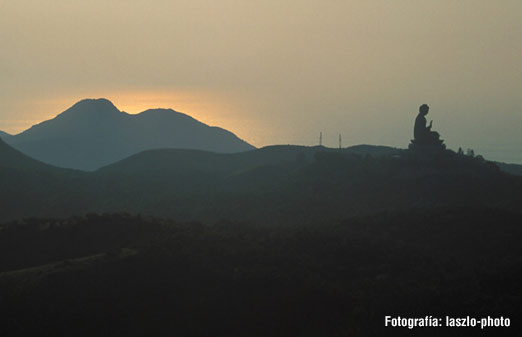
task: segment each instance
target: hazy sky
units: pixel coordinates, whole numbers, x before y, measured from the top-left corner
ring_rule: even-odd
[[[17,133],[40,121],[53,117],[82,98],[108,97],[120,110],[137,113],[147,108],[164,107],[184,112],[206,123],[227,128],[253,145],[290,144],[316,145],[321,131],[326,146],[336,146],[340,132],[345,146],[364,143],[407,147],[419,105],[424,102],[432,106],[428,118],[451,149],[470,147],[487,158],[522,163],[522,0],[441,0],[427,1],[409,0],[342,0],[234,0],[146,1],[0,0],[0,130]]]

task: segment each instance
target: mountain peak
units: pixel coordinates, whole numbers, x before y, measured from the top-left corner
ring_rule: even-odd
[[[65,116],[69,116],[86,115],[98,117],[109,115],[120,114],[122,113],[112,102],[107,99],[103,98],[97,99],[84,99],[76,103],[57,117]]]
[[[114,104],[106,98],[85,98],[75,103],[74,106],[76,105],[89,104],[103,104],[107,105],[114,106]]]
[[[104,107],[117,109],[111,101],[105,98],[99,98],[97,99],[84,99],[79,101],[72,106],[73,108],[76,107],[82,107],[86,106],[91,107]]]

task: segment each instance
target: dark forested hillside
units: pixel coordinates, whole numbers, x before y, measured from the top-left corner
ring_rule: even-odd
[[[111,207],[117,206],[122,211],[134,211],[178,219],[211,222],[221,219],[229,219],[251,222],[264,222],[268,220],[273,223],[312,222],[323,219],[337,220],[357,214],[368,214],[381,210],[420,208],[448,205],[487,205],[515,209],[519,207],[516,195],[522,188],[522,179],[502,173],[494,164],[470,157],[451,155],[428,161],[409,156],[405,153],[385,156],[364,156],[338,151],[324,151],[307,149],[290,155],[286,154],[277,160],[267,158],[288,150],[284,148],[266,148],[251,152],[224,156],[192,152],[160,151],[144,153],[97,172],[95,176],[103,185],[105,195],[115,195],[116,191],[125,191],[112,199]],[[111,211],[107,207],[101,211]]]
[[[212,223],[222,220],[244,221],[253,223],[287,224],[331,220],[341,220],[350,216],[368,214],[378,211],[417,208],[426,209],[441,206],[481,205],[515,210],[519,208],[518,196],[522,191],[522,178],[502,173],[495,164],[480,159],[456,155],[449,151],[439,158],[426,159],[412,155],[408,152],[385,148],[372,153],[373,147],[337,150],[315,147],[276,146],[234,154],[221,154],[192,150],[162,150],[146,151],[92,173],[88,173],[59,169],[31,160],[4,144],[0,158],[15,158],[10,163],[21,161],[20,170],[1,165],[4,202],[1,206],[0,222],[26,216],[60,216],[81,215],[93,212],[127,212],[175,219],[183,221],[200,221]],[[35,165],[39,169],[27,169]]]
[[[0,327],[1,336],[51,336],[62,335],[85,336],[173,336],[403,336],[408,329],[384,329],[383,317],[390,314],[411,317],[437,316],[510,317],[513,325],[510,329],[490,328],[486,331],[470,328],[450,329],[415,329],[414,334],[422,336],[466,336],[485,332],[499,336],[512,336],[521,313],[520,288],[522,277],[521,214],[490,208],[437,208],[429,211],[389,212],[347,219],[338,223],[321,222],[311,225],[273,227],[223,222],[213,226],[123,215],[93,215],[64,219],[29,219],[2,225],[0,229],[0,315],[7,318]]]
[[[0,221],[31,216],[42,216],[84,214],[86,207],[92,204],[92,194],[96,192],[89,185],[87,173],[74,170],[58,168],[35,160],[14,149],[0,139]]]

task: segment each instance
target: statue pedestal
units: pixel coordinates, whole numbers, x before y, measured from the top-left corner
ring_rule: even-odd
[[[443,140],[438,139],[434,142],[420,142],[416,140],[411,140],[411,142],[409,145],[409,150],[422,153],[435,153],[445,151],[446,147]]]

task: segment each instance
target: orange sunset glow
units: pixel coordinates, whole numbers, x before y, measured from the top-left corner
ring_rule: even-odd
[[[321,131],[325,146],[335,146],[340,133],[345,145],[382,144],[404,148],[411,137],[411,121],[421,103],[430,103],[432,115],[451,149],[472,148],[491,159],[522,163],[520,126],[522,121],[520,57],[522,53],[521,1],[509,0],[498,2],[483,0],[444,1],[239,1],[231,0],[157,1],[153,2],[141,0],[76,2],[57,0],[53,1],[11,1],[0,4],[0,37],[2,48],[0,55],[0,131],[18,133],[37,123],[55,116],[82,99],[100,97],[108,98],[121,110],[133,114],[154,107],[173,108],[208,124],[226,128],[253,145],[287,144],[316,145]]]
[[[159,90],[147,90],[107,91],[103,94],[100,90],[94,91],[84,91],[80,93],[73,93],[63,96],[52,98],[38,99],[22,102],[18,108],[22,111],[35,111],[39,113],[30,115],[34,118],[12,120],[4,130],[12,134],[17,134],[40,122],[51,119],[71,106],[78,101],[87,98],[107,98],[120,110],[130,114],[137,114],[146,110],[159,108],[170,109],[186,114],[201,122],[211,126],[216,126],[231,130],[239,137],[243,139],[248,139],[251,144],[262,142],[259,135],[262,131],[255,128],[255,121],[247,119],[240,111],[246,106],[240,99],[230,96],[207,91],[197,91],[173,89],[167,90],[161,89]]]

